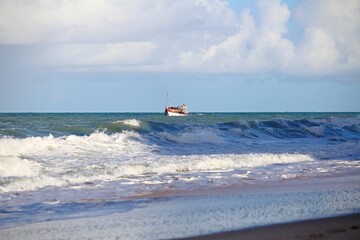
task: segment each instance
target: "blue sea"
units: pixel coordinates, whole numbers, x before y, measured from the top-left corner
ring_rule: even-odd
[[[162,113],[0,113],[0,228],[4,229],[33,223],[100,216],[131,211],[136,206],[143,206],[152,201],[157,204],[154,194],[195,192],[199,190],[214,188],[219,189],[231,186],[274,186],[285,181],[297,182],[305,179],[316,180],[339,176],[360,176],[360,113],[192,113],[186,117],[167,117]],[[360,211],[360,188],[354,188],[352,194],[346,191],[345,198],[351,203],[338,209],[338,213],[352,213]],[[340,191],[344,191],[345,187],[339,187]],[[208,233],[211,229],[199,233]],[[173,235],[163,235],[167,238]],[[174,235],[180,237],[187,235]]]

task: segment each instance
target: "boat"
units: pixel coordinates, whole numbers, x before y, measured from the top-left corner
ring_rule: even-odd
[[[165,115],[168,116],[188,116],[189,114],[187,110],[187,106],[184,104],[181,105],[176,107],[170,106],[165,108]]]
[[[170,102],[168,94],[167,95],[167,106],[165,108],[165,116],[188,116],[189,114],[187,109],[187,105],[185,104],[184,104],[177,106],[170,106]]]

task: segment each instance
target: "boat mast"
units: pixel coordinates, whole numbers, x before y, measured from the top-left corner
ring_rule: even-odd
[[[167,103],[166,101],[167,106],[165,107],[170,107],[171,106],[170,101],[169,95],[168,94],[168,90],[167,93],[167,98],[166,99]]]

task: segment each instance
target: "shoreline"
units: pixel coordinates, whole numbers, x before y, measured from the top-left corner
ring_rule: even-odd
[[[338,175],[307,179],[296,179],[264,184],[235,185],[224,187],[207,188],[188,191],[157,191],[117,202],[102,203],[105,207],[108,203],[110,208],[99,209],[99,204],[88,210],[89,202],[78,203],[78,208],[86,207],[89,212],[97,211],[101,214],[93,216],[85,214],[80,218],[76,214],[65,219],[45,218],[41,221],[9,227],[0,228],[0,234],[5,239],[71,239],[118,239],[264,239],[360,239],[360,206],[358,201],[360,194],[358,184],[360,177],[357,173],[347,175]],[[50,212],[62,211],[63,207],[68,207],[64,205],[47,206]]]
[[[123,198],[124,200],[151,199],[186,197],[194,197],[198,196],[201,197],[221,195],[242,194],[271,193],[278,193],[304,191],[315,191],[329,189],[340,189],[344,187],[344,185],[353,184],[356,182],[360,181],[360,176],[358,172],[347,172],[347,174],[341,173],[335,173],[330,175],[326,175],[313,177],[296,178],[284,179],[266,182],[264,181],[244,181],[240,183],[234,183],[226,185],[208,186],[203,186],[198,188],[188,189],[157,189],[147,192],[135,194],[132,196],[127,196]]]
[[[294,239],[298,240],[307,239],[311,240],[320,239],[331,239],[335,240],[352,239],[360,239],[360,213],[349,215],[307,220],[296,222],[285,223],[238,230],[231,231],[191,237],[185,238],[178,238],[181,239],[193,240],[210,239],[208,240],[221,239],[229,240],[238,239],[243,239],[260,240],[264,239],[273,240],[285,239],[290,240]]]

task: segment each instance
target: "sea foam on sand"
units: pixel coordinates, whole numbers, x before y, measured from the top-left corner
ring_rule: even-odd
[[[204,235],[214,233],[296,221],[359,213],[360,209],[360,189],[359,184],[360,178],[358,174],[346,176],[327,177],[315,179],[288,180],[272,184],[260,184],[246,187],[242,186],[235,186],[223,188],[207,189],[189,192],[160,192],[127,201],[128,208],[98,216],[56,221],[39,222],[0,230],[0,235],[2,239],[126,239],[168,239]]]

